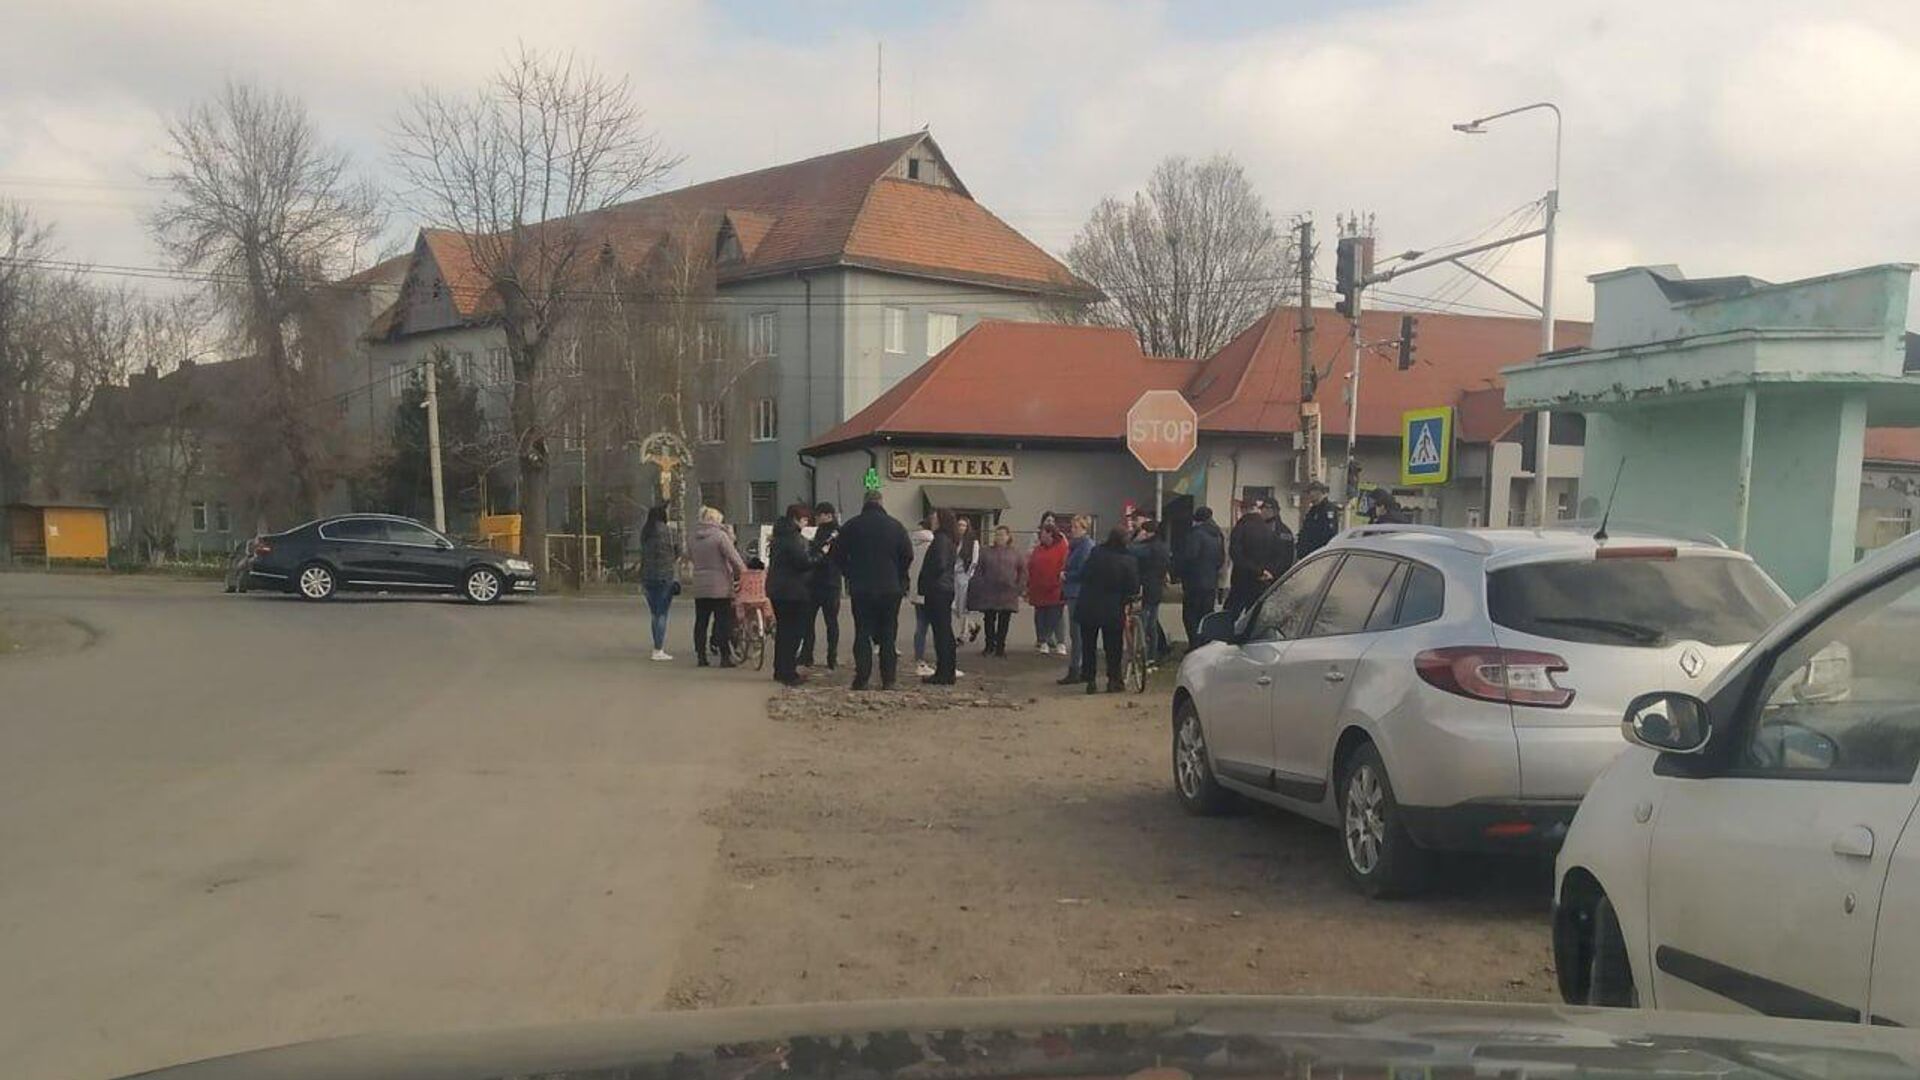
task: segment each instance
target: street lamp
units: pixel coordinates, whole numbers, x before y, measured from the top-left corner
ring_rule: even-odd
[[[1551,110],[1555,123],[1555,130],[1552,186],[1545,198],[1543,278],[1541,309],[1541,353],[1550,353],[1554,347],[1554,317],[1553,286],[1556,227],[1560,187],[1562,115],[1558,106],[1550,102],[1538,102],[1452,125],[1453,130],[1465,134],[1484,134],[1488,123],[1517,114],[1537,110]],[[1536,521],[1542,528],[1548,522],[1548,467],[1550,448],[1551,412],[1543,410],[1537,414],[1535,487]]]

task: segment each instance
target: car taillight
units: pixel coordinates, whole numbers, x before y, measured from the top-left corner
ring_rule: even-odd
[[[1526,706],[1564,708],[1574,700],[1574,690],[1556,685],[1552,674],[1569,670],[1565,659],[1549,653],[1484,646],[1438,648],[1421,652],[1415,658],[1417,672],[1423,681],[1447,692],[1478,699]]]

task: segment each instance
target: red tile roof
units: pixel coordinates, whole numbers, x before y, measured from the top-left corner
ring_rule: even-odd
[[[1203,433],[1285,435],[1297,429],[1299,365],[1294,309],[1277,309],[1250,326],[1206,362],[1145,358],[1128,330],[984,321],[855,416],[814,442],[815,450],[889,436],[941,436],[1122,438],[1125,410],[1145,389],[1182,389],[1200,414]],[[1364,436],[1398,436],[1402,411],[1456,405],[1462,437],[1475,442],[1494,441],[1509,432],[1522,414],[1505,409],[1498,370],[1535,356],[1539,327],[1534,320],[1450,314],[1419,315],[1416,363],[1409,371],[1397,370],[1391,346],[1364,354],[1359,431]],[[1340,388],[1352,354],[1346,321],[1330,310],[1315,310],[1315,354],[1325,433],[1344,436],[1348,422]],[[1380,311],[1363,315],[1363,339],[1397,339],[1402,312]],[[1557,344],[1570,347],[1588,341],[1589,325],[1565,321],[1556,327]]]
[[[1866,430],[1863,457],[1869,461],[1904,463],[1920,463],[1920,429],[1906,428],[1878,428]]]
[[[895,435],[1045,439],[1122,439],[1126,409],[1147,389],[1181,389],[1196,371],[1194,362],[1143,356],[1132,333],[1122,329],[984,320],[845,422],[812,441],[809,453]]]
[[[1460,404],[1463,393],[1499,385],[1498,369],[1532,359],[1539,347],[1539,324],[1531,319],[1455,314],[1418,313],[1416,360],[1411,370],[1398,371],[1393,358],[1403,312],[1381,310],[1362,313],[1362,340],[1383,343],[1363,353],[1358,429],[1362,436],[1397,436],[1402,411]],[[1279,308],[1256,322],[1209,360],[1188,391],[1200,413],[1203,432],[1281,434],[1297,429],[1300,373],[1296,310]],[[1322,402],[1323,432],[1345,435],[1348,415],[1341,390],[1353,359],[1347,320],[1331,309],[1314,309],[1313,361],[1322,376],[1316,398]],[[1564,321],[1556,323],[1556,346],[1563,348],[1587,343],[1590,324]],[[1497,426],[1484,400],[1474,402],[1476,427]]]
[[[975,202],[948,168],[951,188],[891,177],[894,165],[923,142],[938,157],[929,133],[919,133],[686,187],[551,223],[548,227],[579,227],[591,242],[607,246],[628,266],[638,266],[666,238],[711,245],[726,222],[741,242],[742,258],[716,268],[721,283],[819,266],[854,265],[904,273],[979,282],[1023,291],[1085,299],[1097,298],[1097,292],[1051,256]],[[459,235],[429,228],[422,233],[463,317],[474,318],[490,307],[484,282]]]

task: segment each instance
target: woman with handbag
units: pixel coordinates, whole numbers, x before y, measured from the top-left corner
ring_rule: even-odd
[[[641,555],[642,589],[651,613],[652,661],[670,661],[674,658],[665,651],[668,617],[672,599],[680,590],[677,572],[681,551],[666,520],[667,507],[663,503],[649,509],[641,534]]]

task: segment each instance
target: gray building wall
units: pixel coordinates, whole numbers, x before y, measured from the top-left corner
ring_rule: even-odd
[[[1032,321],[1047,318],[1047,305],[1028,293],[850,268],[830,268],[722,284],[714,310],[729,354],[714,370],[725,391],[726,441],[694,446],[699,480],[724,485],[724,512],[731,522],[751,522],[751,493],[755,484],[774,484],[774,509],[814,495],[798,450],[856,412],[930,359],[930,317],[951,314],[956,337],[984,318]],[[450,326],[367,348],[369,396],[354,406],[369,418],[360,422],[369,440],[384,441],[399,384],[386,373],[412,370],[438,345],[456,357],[469,353],[481,378],[481,410],[504,425],[510,385],[492,380],[491,351],[505,346],[499,328]],[[577,454],[555,454],[548,518],[556,525],[578,510],[579,467]],[[754,405],[767,397],[777,402],[777,438],[754,439]],[[755,355],[752,320],[770,315],[775,322],[771,355]],[[637,459],[623,465],[596,463],[597,446],[588,464],[590,498],[609,469],[641,469]],[[897,307],[903,324],[897,351],[887,348],[887,319]],[[817,498],[834,497],[822,480]],[[858,501],[858,473],[852,496]]]

